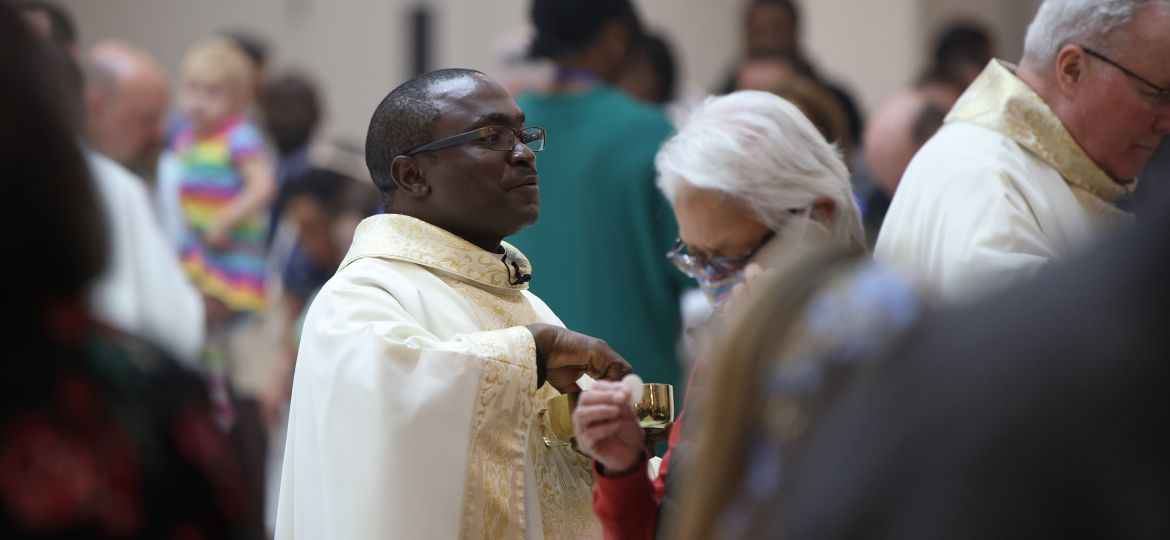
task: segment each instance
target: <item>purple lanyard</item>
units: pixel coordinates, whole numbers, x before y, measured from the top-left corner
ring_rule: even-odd
[[[589,70],[578,68],[570,68],[558,67],[555,76],[555,84],[562,84],[584,83],[594,85],[605,84],[605,81]]]

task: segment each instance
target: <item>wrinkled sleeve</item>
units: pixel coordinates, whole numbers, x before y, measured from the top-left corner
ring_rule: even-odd
[[[1050,262],[1058,258],[1055,248],[1047,238],[1031,208],[1023,196],[1009,187],[1012,182],[1007,173],[1000,172],[996,180],[1005,185],[1003,189],[993,192],[982,206],[982,219],[972,221],[969,231],[969,241],[954,260],[949,272],[943,275],[947,280],[943,285],[946,301],[961,301],[1030,276]],[[956,240],[955,245],[964,246]]]
[[[658,520],[666,489],[666,482],[674,453],[681,438],[683,419],[686,413],[680,413],[670,434],[668,448],[658,468],[658,475],[652,481],[647,473],[647,460],[645,455],[631,474],[619,477],[607,477],[601,474],[601,466],[595,462],[593,471],[595,482],[593,490],[594,510],[602,524],[604,537],[608,540],[629,539],[652,539],[656,537]],[[692,379],[688,384],[688,388],[692,387]]]
[[[426,293],[406,284],[394,285],[395,278],[373,279],[350,266],[323,288],[308,311],[297,361],[277,521],[277,539],[453,538],[459,536],[470,443],[483,419],[476,416],[483,388],[491,387],[493,400],[517,404],[535,385],[535,346],[530,332],[522,327],[440,337],[429,331],[402,305]],[[500,438],[525,436],[519,424],[514,431],[493,434]],[[445,310],[440,300],[427,300],[427,309]]]
[[[151,212],[149,196],[144,190],[139,189],[127,194],[126,202],[133,215],[128,217],[134,226],[135,275],[142,290],[139,299],[145,334],[155,336],[179,359],[191,368],[198,370],[205,333],[204,307],[202,297],[183,269],[180,261]]]
[[[608,540],[623,539],[654,539],[658,510],[658,504],[653,483],[646,472],[647,461],[644,456],[632,473],[618,477],[608,477],[601,474],[600,465],[594,462],[594,471],[593,504],[594,510],[602,524],[604,537]]]

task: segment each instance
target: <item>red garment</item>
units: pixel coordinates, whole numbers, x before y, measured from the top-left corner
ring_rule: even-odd
[[[621,477],[608,477],[601,474],[598,463],[594,461],[593,507],[602,524],[604,539],[653,539],[655,535],[659,506],[664,494],[666,477],[672,453],[680,438],[684,413],[679,414],[668,440],[668,449],[661,462],[658,476],[651,482],[647,472],[647,459],[644,455],[631,473]]]
[[[647,458],[645,454],[630,474],[620,477],[606,477],[601,474],[598,463],[594,461],[593,474],[595,481],[593,489],[593,510],[602,523],[604,539],[651,539],[655,537],[659,508],[665,492],[665,482],[672,454],[680,439],[685,411],[680,411],[668,439],[668,451],[664,454],[656,480],[650,481],[647,471]],[[698,368],[697,364],[688,377],[687,394],[694,388],[694,379]]]

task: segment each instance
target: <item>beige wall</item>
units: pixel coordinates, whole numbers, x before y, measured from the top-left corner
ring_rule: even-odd
[[[804,43],[809,55],[829,79],[837,80],[851,90],[863,110],[868,110],[913,79],[921,64],[923,57],[919,41],[920,31],[918,21],[919,0],[808,0],[803,2],[805,23]]]
[[[921,16],[923,28],[932,29],[936,32],[945,25],[959,19],[976,21],[987,25],[993,32],[997,44],[999,57],[1012,62],[1018,62],[1022,54],[1024,37],[1028,25],[1042,0],[983,0],[976,2],[968,0],[921,0],[922,5]],[[934,38],[934,33],[924,34],[924,45]]]
[[[121,37],[146,48],[157,56],[173,79],[187,47],[202,37],[222,29],[245,28],[270,41],[274,54],[273,63],[276,68],[297,67],[317,77],[329,108],[325,134],[360,141],[372,109],[405,69],[405,55],[398,54],[405,26],[395,17],[404,2],[389,0],[203,0],[196,2],[173,0],[65,0],[77,18],[84,45],[109,37]]]
[[[84,46],[106,37],[123,37],[154,52],[173,77],[186,47],[204,35],[225,28],[249,28],[270,41],[274,51],[273,63],[277,70],[295,66],[319,78],[329,107],[325,135],[361,144],[370,113],[383,95],[409,73],[406,17],[416,0],[60,0],[76,15]],[[988,0],[982,3],[965,0],[804,0],[803,7],[806,23],[804,41],[810,55],[828,76],[850,87],[864,108],[869,108],[908,82],[922,65],[924,44],[951,14],[973,10],[1002,34],[1020,33],[1037,0]],[[684,76],[692,87],[713,88],[738,53],[742,0],[638,0],[647,25],[666,34],[678,49]],[[435,64],[494,70],[496,50],[526,27],[528,0],[424,0],[438,12]]]

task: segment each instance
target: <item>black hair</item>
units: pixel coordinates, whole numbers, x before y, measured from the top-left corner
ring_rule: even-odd
[[[12,4],[20,11],[42,11],[49,16],[51,37],[54,42],[67,48],[71,48],[76,45],[78,37],[77,29],[71,14],[58,4],[44,0],[18,0]]]
[[[256,68],[263,69],[266,65],[268,54],[268,46],[266,42],[254,34],[244,30],[231,30],[225,31],[220,35],[227,39],[244,53]]]
[[[306,103],[315,113],[320,114],[320,101],[316,85],[310,77],[297,72],[286,72],[271,81],[265,88],[265,97],[276,94],[290,94],[305,98]]]
[[[64,112],[67,125],[73,132],[80,132],[83,125],[85,116],[84,93],[85,78],[80,65],[72,54],[65,48],[53,42],[53,45],[47,48],[46,55],[54,72],[55,78],[55,88]]]
[[[579,51],[596,38],[605,23],[617,19],[627,23],[636,38],[642,35],[642,26],[636,10],[630,0],[533,0],[530,9],[530,16],[536,35],[528,50],[531,57],[557,59],[566,54]]]
[[[959,78],[958,71],[963,65],[971,65],[981,68],[992,59],[989,57],[992,41],[990,33],[981,25],[971,22],[956,22],[946,27],[936,40],[933,55],[933,64],[931,71],[934,77],[951,80]]]
[[[5,187],[5,196],[0,199],[0,244],[6,252],[34,264],[6,264],[4,282],[16,285],[7,288],[5,301],[26,309],[49,298],[67,299],[80,297],[105,266],[108,257],[105,219],[94,183],[67,120],[69,105],[63,102],[62,71],[55,66],[66,52],[54,42],[47,42],[35,36],[17,12],[7,2],[0,2],[0,71],[6,74],[8,82],[0,88],[0,166],[11,181]]]
[[[367,217],[376,213],[378,204],[377,190],[367,182],[362,182],[336,170],[325,168],[311,168],[288,182],[281,191],[280,200],[285,204],[296,198],[307,198],[319,205],[331,219],[346,214],[350,214]]]
[[[754,9],[761,6],[768,5],[778,7],[789,12],[793,23],[793,28],[800,28],[801,20],[801,14],[800,9],[795,0],[751,0],[748,4],[745,10],[745,17],[750,17]]]
[[[481,72],[469,69],[453,68],[429,72],[411,79],[392,90],[379,104],[372,115],[366,138],[365,153],[366,163],[375,185],[383,195],[385,205],[389,207],[397,187],[391,175],[391,164],[395,158],[416,147],[432,142],[434,135],[433,127],[441,112],[435,101],[432,89],[438,83],[469,77],[483,76]]]
[[[646,56],[661,86],[664,95],[660,96],[661,103],[668,103],[674,101],[677,93],[677,66],[672,48],[665,38],[657,34],[646,33],[638,43],[638,51]]]
[[[315,84],[309,77],[291,71],[282,75],[265,85],[261,99],[265,128],[268,129],[278,150],[283,154],[294,152],[307,144],[318,126],[322,115],[322,103]]]
[[[302,197],[310,199],[319,205],[332,215],[334,209],[338,207],[346,185],[350,182],[357,182],[352,178],[332,169],[314,167],[290,180],[283,188],[279,197],[285,204],[292,199]]]

